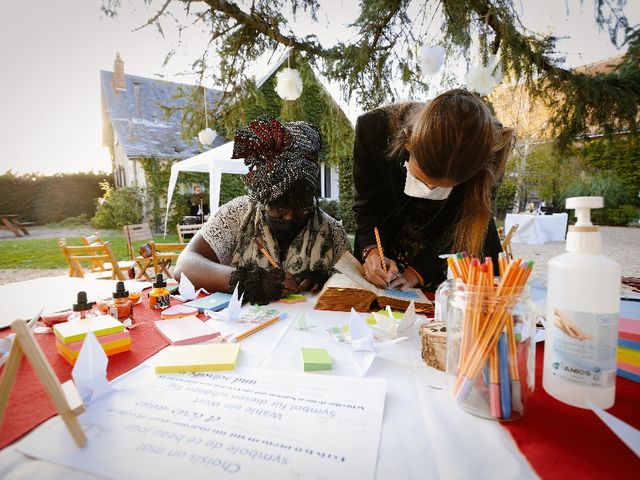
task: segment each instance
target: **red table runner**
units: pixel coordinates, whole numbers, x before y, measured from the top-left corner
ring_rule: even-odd
[[[543,344],[539,343],[536,353],[536,381],[535,392],[531,399],[524,417],[514,422],[502,424],[511,434],[518,446],[538,475],[545,479],[554,478],[578,478],[582,479],[595,478],[613,478],[622,479],[635,476],[640,470],[640,460],[592,411],[569,406],[548,395],[542,386],[543,358]],[[636,428],[640,428],[640,384],[617,376],[615,405],[607,411]]]
[[[11,390],[9,402],[0,426],[0,449],[21,437],[56,413],[54,406],[28,361],[24,357]],[[159,311],[150,309],[145,298],[140,304],[134,306],[133,320],[137,327],[130,330],[131,344],[131,351],[117,354],[109,357],[107,375],[110,381],[130,370],[169,344],[159,333],[152,322],[160,318]],[[54,333],[34,335],[61,383],[70,379],[72,366],[56,351]],[[8,334],[10,330],[4,330]]]

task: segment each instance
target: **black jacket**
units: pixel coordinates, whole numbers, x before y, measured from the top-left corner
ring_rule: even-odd
[[[360,256],[364,247],[375,244],[374,227],[378,226],[386,256],[395,260],[403,267],[411,266],[422,275],[427,290],[433,291],[446,277],[446,261],[437,257],[441,254],[451,253],[453,242],[453,229],[459,217],[465,193],[465,184],[454,187],[446,201],[411,198],[404,193],[407,172],[404,164],[408,159],[408,151],[392,158],[386,154],[393,139],[388,126],[388,109],[380,108],[359,116],[356,127],[353,167],[354,194],[353,205],[357,226],[354,252]],[[491,218],[483,248],[483,256],[491,256],[497,266],[498,255],[502,250],[495,223]]]

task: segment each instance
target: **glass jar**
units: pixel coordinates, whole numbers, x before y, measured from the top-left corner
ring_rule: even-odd
[[[528,400],[533,392],[535,384],[535,331],[536,311],[535,304],[530,300],[528,286],[508,290],[504,289],[498,295],[495,288],[475,286],[469,287],[460,281],[456,281],[450,294],[446,312],[447,332],[447,362],[446,369],[450,391],[458,405],[465,410],[477,415],[502,421],[516,420],[524,414]]]

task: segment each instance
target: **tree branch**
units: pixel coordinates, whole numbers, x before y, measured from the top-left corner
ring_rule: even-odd
[[[159,11],[143,25],[139,26],[132,31],[138,31],[156,22],[165,12],[172,0],[166,0],[165,2]]]

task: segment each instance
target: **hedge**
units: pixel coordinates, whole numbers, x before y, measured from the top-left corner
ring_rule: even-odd
[[[0,176],[0,213],[17,214],[20,221],[31,221],[37,224],[43,224],[60,221],[68,217],[76,217],[80,215],[84,215],[89,218],[93,217],[96,211],[97,199],[103,194],[98,183],[105,180],[113,183],[112,175],[103,172],[97,173],[62,173],[49,176],[45,176],[35,173],[17,175],[9,171]]]

